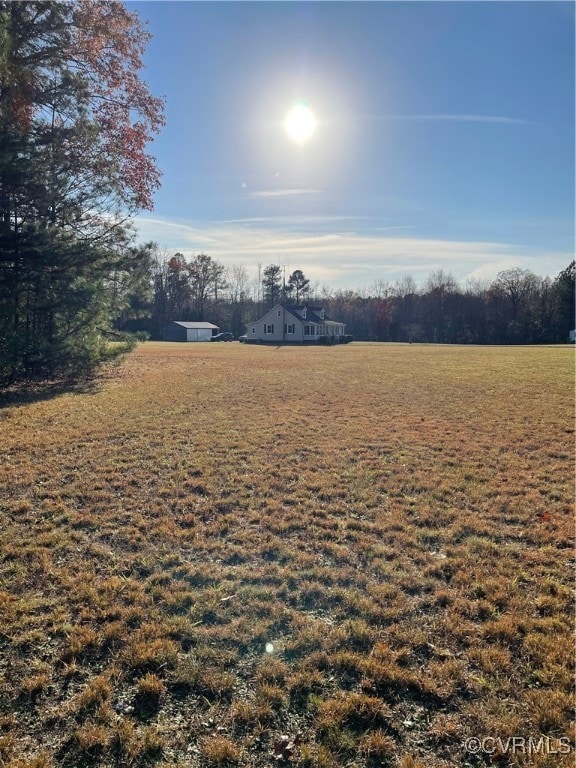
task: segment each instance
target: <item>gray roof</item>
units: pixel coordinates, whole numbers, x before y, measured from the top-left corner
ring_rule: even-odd
[[[288,306],[284,309],[304,323],[325,324],[328,322],[327,318],[322,319],[318,313],[322,310],[322,308],[299,306]],[[302,309],[306,309],[306,317],[302,317]]]
[[[173,321],[169,324],[174,324],[178,325],[187,329],[216,329],[220,327],[208,322],[193,322],[177,321]]]

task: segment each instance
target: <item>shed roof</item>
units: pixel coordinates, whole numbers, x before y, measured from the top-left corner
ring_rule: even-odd
[[[197,322],[175,321],[170,324],[175,324],[188,329],[217,329],[220,327],[208,322]]]

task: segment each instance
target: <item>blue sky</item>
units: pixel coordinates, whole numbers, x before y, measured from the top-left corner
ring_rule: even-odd
[[[491,280],[503,269],[520,267],[553,277],[574,258],[574,4],[570,2],[430,2],[130,2],[152,34],[143,75],[154,94],[166,97],[166,126],[151,148],[164,175],[154,210],[136,219],[140,239],[153,240],[169,252],[206,253],[227,266],[242,265],[255,277],[258,265],[279,264],[304,271],[318,287],[367,289],[379,279],[392,283],[409,274],[421,285],[430,273],[443,268],[464,284],[468,279]],[[286,134],[283,119],[297,100],[306,100],[319,123],[313,137],[299,145]]]

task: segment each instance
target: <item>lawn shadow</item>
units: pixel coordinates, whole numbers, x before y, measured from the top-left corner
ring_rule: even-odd
[[[98,378],[86,379],[46,380],[31,380],[19,382],[0,389],[0,410],[9,407],[50,400],[65,394],[77,394],[81,395],[96,394],[102,389],[102,380]]]

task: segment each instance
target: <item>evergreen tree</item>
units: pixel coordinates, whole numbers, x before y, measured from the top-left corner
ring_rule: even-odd
[[[291,297],[293,296],[297,305],[298,305],[303,298],[305,298],[310,291],[310,280],[306,278],[302,270],[296,270],[289,276],[288,285],[288,291]]]
[[[145,153],[145,144],[163,122],[161,101],[152,97],[138,75],[148,36],[135,14],[129,12],[120,2],[31,2],[0,2],[0,339],[0,378],[9,379],[32,372],[52,373],[92,366],[106,355],[105,339],[119,305],[118,276],[139,269],[142,252],[131,244],[132,234],[126,223],[128,216],[140,208],[150,208],[159,177],[153,159]]]
[[[264,269],[262,282],[264,302],[266,309],[272,308],[275,304],[279,303],[282,297],[282,268],[277,265],[269,265]]]
[[[552,288],[554,297],[553,302],[554,332],[554,341],[563,342],[567,342],[569,331],[576,327],[575,307],[576,299],[576,261],[573,260],[566,269],[559,273],[554,282]]]

